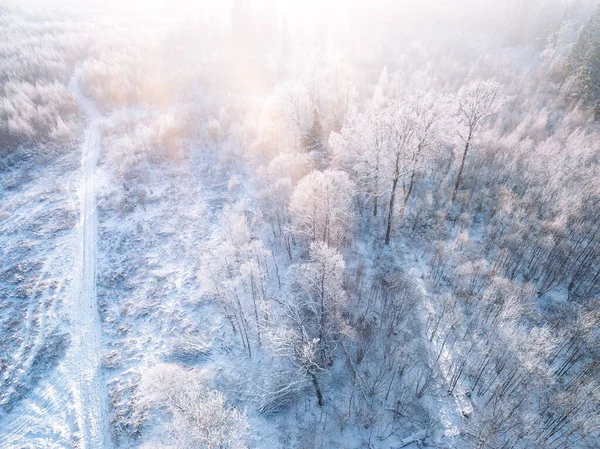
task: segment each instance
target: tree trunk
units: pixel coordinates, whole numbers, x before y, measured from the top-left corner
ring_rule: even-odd
[[[378,204],[379,182],[379,154],[378,152],[376,158],[375,179],[374,185],[375,190],[374,195],[374,201],[373,216],[377,217],[378,211]]]
[[[257,335],[259,347],[262,347],[261,338],[258,309],[256,298],[257,294],[257,290],[253,274],[250,278],[251,288],[251,293],[253,302]]]
[[[392,226],[393,214],[394,205],[396,189],[398,181],[398,177],[395,177],[393,181],[391,193],[390,198],[388,215],[385,240],[385,245],[389,245],[391,237],[391,230]]]
[[[404,204],[401,213],[401,218],[404,214],[404,212],[410,198],[410,196],[412,192],[414,184],[415,172],[415,168],[411,173],[411,175],[407,192],[404,199]]]
[[[323,270],[320,281],[320,296],[319,300],[320,304],[319,317],[319,345],[318,347],[321,358],[321,363],[326,363],[329,357],[328,356],[327,345],[325,340],[326,322],[325,297],[325,274]]]
[[[322,394],[317,378],[315,374],[311,372],[310,374],[315,391],[316,394],[319,407],[322,407],[324,404],[324,400]]]
[[[394,206],[396,190],[398,181],[400,177],[399,163],[400,153],[396,153],[395,167],[389,205],[385,242],[386,245],[389,245],[391,236],[391,232]]]
[[[471,134],[466,142],[461,162],[456,180],[452,195],[451,203],[453,203],[455,200],[456,195],[459,187],[462,174],[466,157],[469,149],[471,138]]]

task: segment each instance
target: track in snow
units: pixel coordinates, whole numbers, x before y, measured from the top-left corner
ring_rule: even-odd
[[[90,121],[86,129],[82,152],[82,184],[80,190],[80,204],[79,249],[74,289],[74,293],[66,305],[71,318],[72,343],[67,355],[66,362],[80,436],[80,448],[85,449],[108,449],[111,445],[108,429],[108,408],[106,386],[100,368],[100,363],[102,352],[102,327],[96,299],[96,281],[95,264],[97,227],[96,204],[95,171],[100,149],[99,121],[100,115],[93,103],[83,95],[74,77],[69,81],[69,90],[78,98]]]

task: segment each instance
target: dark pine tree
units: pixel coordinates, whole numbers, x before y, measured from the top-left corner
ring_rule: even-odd
[[[312,112],[312,123],[310,127],[303,137],[302,143],[305,151],[310,152],[314,151],[321,152],[324,150],[323,135],[321,120],[321,116],[320,112],[315,105]]]
[[[579,91],[579,97],[585,104],[594,108],[596,119],[600,119],[600,6],[596,13],[591,17],[581,33],[569,57],[568,66],[568,72],[570,76],[574,77],[576,85]]]

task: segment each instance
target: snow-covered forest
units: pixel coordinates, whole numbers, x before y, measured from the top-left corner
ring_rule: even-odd
[[[0,5],[0,449],[590,449],[600,447],[600,6],[596,0],[375,0],[371,1],[311,0],[142,1],[8,0]]]

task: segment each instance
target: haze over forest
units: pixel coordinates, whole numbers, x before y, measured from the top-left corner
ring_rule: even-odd
[[[600,447],[600,4],[594,0],[305,0],[128,0],[25,0],[0,3],[0,449],[591,449]]]

